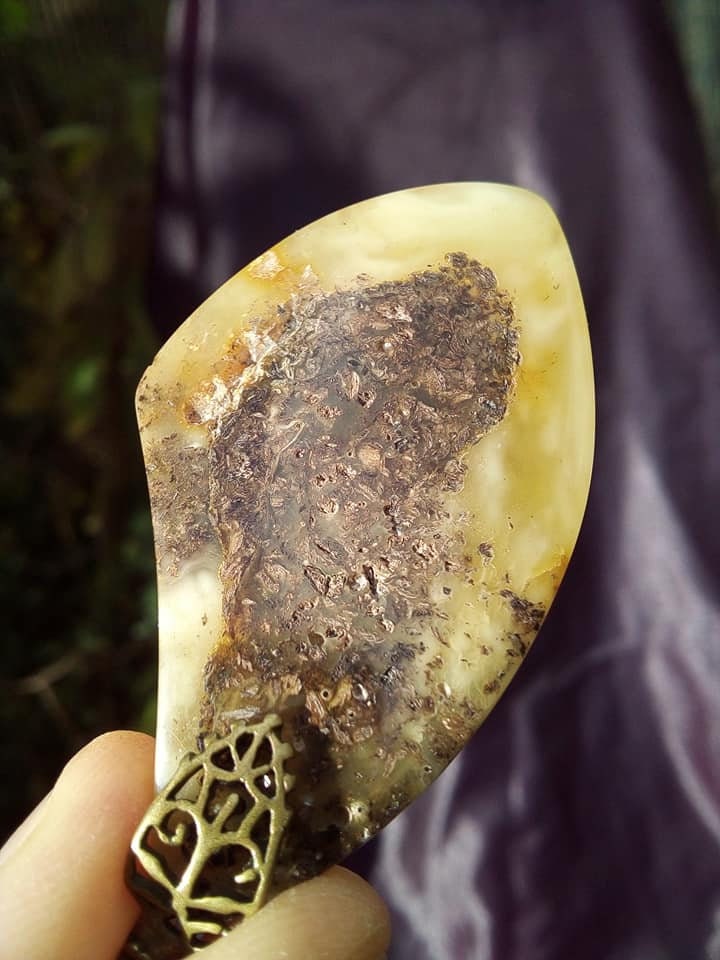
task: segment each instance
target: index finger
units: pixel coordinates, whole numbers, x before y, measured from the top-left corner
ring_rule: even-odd
[[[10,840],[0,855],[0,960],[115,960],[139,911],[124,882],[124,865],[132,835],[153,794],[152,770],[153,739],[140,733],[114,732],[92,742],[71,760],[48,797]]]

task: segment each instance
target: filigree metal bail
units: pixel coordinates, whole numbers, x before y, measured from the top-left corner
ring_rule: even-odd
[[[170,782],[154,800],[133,837],[126,881],[143,903],[143,914],[121,955],[128,960],[176,960],[206,946],[262,906],[267,897],[279,846],[290,816],[285,793],[292,787],[292,778],[283,768],[293,749],[279,738],[280,717],[273,714],[254,724],[237,724],[227,737],[208,740],[201,753],[186,755]]]

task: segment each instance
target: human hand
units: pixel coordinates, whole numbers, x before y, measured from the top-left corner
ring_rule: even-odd
[[[153,740],[145,735],[117,731],[93,741],[69,762],[52,790],[0,852],[0,960],[115,960],[139,912],[136,903],[124,884],[124,868],[131,837],[152,798]],[[284,892],[230,934],[201,952],[205,960],[380,960],[389,944],[389,923],[386,907],[369,885],[347,870],[335,867],[323,875]]]

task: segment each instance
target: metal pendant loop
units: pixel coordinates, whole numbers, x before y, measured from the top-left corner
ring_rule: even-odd
[[[201,753],[186,755],[172,779],[152,803],[133,837],[126,882],[143,903],[144,913],[122,955],[130,960],[175,960],[207,945],[262,907],[269,893],[276,856],[290,816],[285,797],[293,779],[285,770],[285,763],[292,755],[291,747],[279,739],[280,717],[271,714],[258,723],[235,725],[228,737],[209,740]]]

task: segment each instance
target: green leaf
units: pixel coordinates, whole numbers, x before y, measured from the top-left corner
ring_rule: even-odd
[[[51,150],[60,150],[72,147],[93,145],[107,142],[107,133],[101,128],[91,124],[74,123],[76,124],[65,124],[47,131],[41,139],[42,143]]]
[[[78,362],[68,377],[66,385],[67,394],[73,403],[82,404],[92,400],[97,387],[101,372],[102,364],[98,356],[84,358]]]
[[[30,14],[24,0],[0,0],[0,36],[7,41],[17,40],[21,38],[29,31],[30,21]]]

